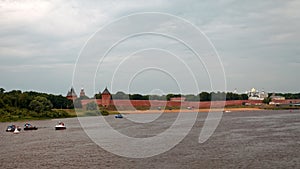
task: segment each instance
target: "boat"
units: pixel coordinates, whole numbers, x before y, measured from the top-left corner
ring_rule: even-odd
[[[123,118],[122,114],[118,114],[114,116],[116,117],[114,118]]]
[[[55,130],[65,130],[66,128],[65,124],[63,122],[59,122],[55,127]]]
[[[16,130],[21,131],[21,127],[15,125],[11,125],[7,127],[6,132],[14,132]]]
[[[16,128],[15,129],[13,132],[15,134],[19,134],[20,131]]]
[[[35,126],[30,125],[32,124],[26,123],[25,122],[24,129],[25,130],[36,130],[39,129]]]
[[[228,110],[225,110],[222,112],[227,113],[232,112]]]

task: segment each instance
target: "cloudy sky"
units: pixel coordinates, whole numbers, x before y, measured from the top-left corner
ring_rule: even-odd
[[[121,17],[135,13],[148,12],[161,12],[182,18],[195,26],[207,36],[218,52],[221,64],[211,61],[210,71],[214,72],[213,62],[218,66],[222,65],[225,73],[226,90],[231,91],[236,89],[240,92],[244,92],[252,87],[269,92],[299,92],[300,82],[299,78],[300,64],[300,1],[294,0],[237,1],[233,0],[200,1],[196,0],[180,1],[155,0],[151,1],[108,1],[64,1],[56,0],[40,1],[26,0],[22,1],[2,0],[0,6],[0,86],[8,91],[13,89],[32,90],[65,95],[72,84],[75,65],[79,55],[79,61],[85,58],[81,55],[95,54],[105,47],[104,41],[116,40],[118,30],[113,29],[104,37],[99,36],[91,40],[92,35],[96,35],[104,27]],[[114,49],[99,68],[90,72],[95,78],[94,91],[102,90],[107,86],[114,92],[120,90],[143,93],[165,93],[178,91],[178,85],[176,81],[183,84],[184,88],[195,88],[182,77],[191,79],[196,78],[196,82],[200,91],[211,90],[210,78],[223,79],[207,73],[204,66],[195,62],[185,48],[162,37],[146,35],[141,37],[134,38]],[[156,21],[147,18],[136,20],[130,24],[123,25],[119,23],[113,25],[123,31],[130,31]],[[91,96],[94,92],[89,84],[83,80],[73,83],[77,91],[82,87],[87,88],[87,94]],[[168,20],[162,20],[160,24],[165,32],[172,31],[172,24],[168,24]],[[85,44],[92,46],[96,44],[99,51],[93,50],[86,51]],[[176,26],[176,33],[180,35],[184,34],[188,36],[188,32]],[[212,80],[213,83],[222,84],[222,80]],[[196,90],[182,90],[186,93],[192,93]],[[182,64],[191,68],[181,69]],[[193,70],[198,64],[200,67],[198,71]],[[223,90],[217,84],[214,89]],[[112,82],[113,72],[118,72],[114,77]],[[127,75],[127,81],[121,81]],[[176,49],[176,57],[172,54]],[[95,62],[100,61],[97,56]],[[175,73],[176,77],[168,71]],[[131,83],[127,84],[128,78]]]

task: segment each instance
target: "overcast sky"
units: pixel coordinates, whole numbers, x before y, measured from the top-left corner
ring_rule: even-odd
[[[0,86],[8,91],[13,89],[30,90],[66,95],[72,84],[73,73],[75,64],[81,50],[91,36],[101,28],[116,19],[133,13],[146,12],[164,12],[185,19],[203,31],[215,47],[220,57],[225,72],[226,88],[229,92],[235,89],[241,93],[251,89],[252,87],[269,92],[299,92],[300,82],[299,78],[300,64],[300,1],[294,0],[267,0],[239,1],[231,0],[201,1],[197,0],[183,1],[170,0],[138,1],[108,1],[62,1],[58,0],[40,1],[31,1],[27,0],[17,1],[0,1]],[[122,77],[128,71],[131,77],[130,92],[143,93],[160,93],[177,92],[175,80],[186,81],[181,77],[188,77],[188,69],[180,71],[177,79],[160,69],[156,69],[159,65],[155,65],[153,60],[169,64],[163,66],[171,70],[181,64],[178,60],[195,62],[184,54],[186,50],[171,41],[166,42],[163,38],[153,38],[153,36],[144,36],[142,40],[137,38],[132,40],[126,45],[112,51],[111,56],[101,70],[97,70],[95,82],[95,90],[103,90],[106,86],[114,92],[128,89],[128,85],[123,88],[114,84],[123,84]],[[200,76],[203,68],[195,75],[200,91],[210,90],[209,75]],[[161,50],[147,50],[124,60],[124,56],[129,55],[128,51],[132,52],[157,46],[143,46],[146,42],[158,44],[168,44]],[[135,22],[130,26],[119,27],[124,30],[132,30],[152,22],[152,20],[142,20],[137,23]],[[110,62],[124,65],[118,69],[119,73],[114,77],[115,83],[111,82],[111,73],[117,70],[115,66],[109,71]],[[79,82],[74,85],[78,94],[81,87],[89,88],[88,84]],[[166,49],[174,50],[179,51],[179,58],[175,59]],[[165,24],[164,29],[168,31],[172,29],[172,25]],[[89,96],[93,95],[93,90],[86,89]],[[100,49],[103,39],[97,41]],[[152,68],[147,67],[146,63],[151,63]],[[193,93],[195,90],[187,91],[183,93]],[[113,37],[114,32],[106,37]],[[143,64],[148,69],[143,70]],[[187,34],[183,29],[182,34]],[[139,48],[135,48],[138,44]]]

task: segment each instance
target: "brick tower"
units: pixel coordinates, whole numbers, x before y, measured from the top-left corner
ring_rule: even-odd
[[[72,86],[70,92],[69,90],[66,97],[68,98],[66,99],[73,100],[77,99],[77,96],[73,87]]]
[[[111,101],[111,95],[107,88],[105,88],[104,92],[103,90],[101,97],[102,95],[102,106],[107,107],[110,105]]]
[[[85,92],[83,88],[81,88],[80,95],[80,97],[85,97]]]

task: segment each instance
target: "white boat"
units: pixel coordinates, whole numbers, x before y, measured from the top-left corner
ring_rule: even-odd
[[[55,126],[55,130],[65,130],[66,128],[65,124],[63,122],[59,122],[59,124]]]
[[[7,127],[6,132],[14,132],[16,128],[18,131],[21,131],[21,128],[19,126],[13,125],[11,125]]]
[[[227,113],[232,112],[228,110],[225,110],[222,112]]]
[[[15,134],[19,134],[20,131],[16,128],[15,129],[13,133]]]

